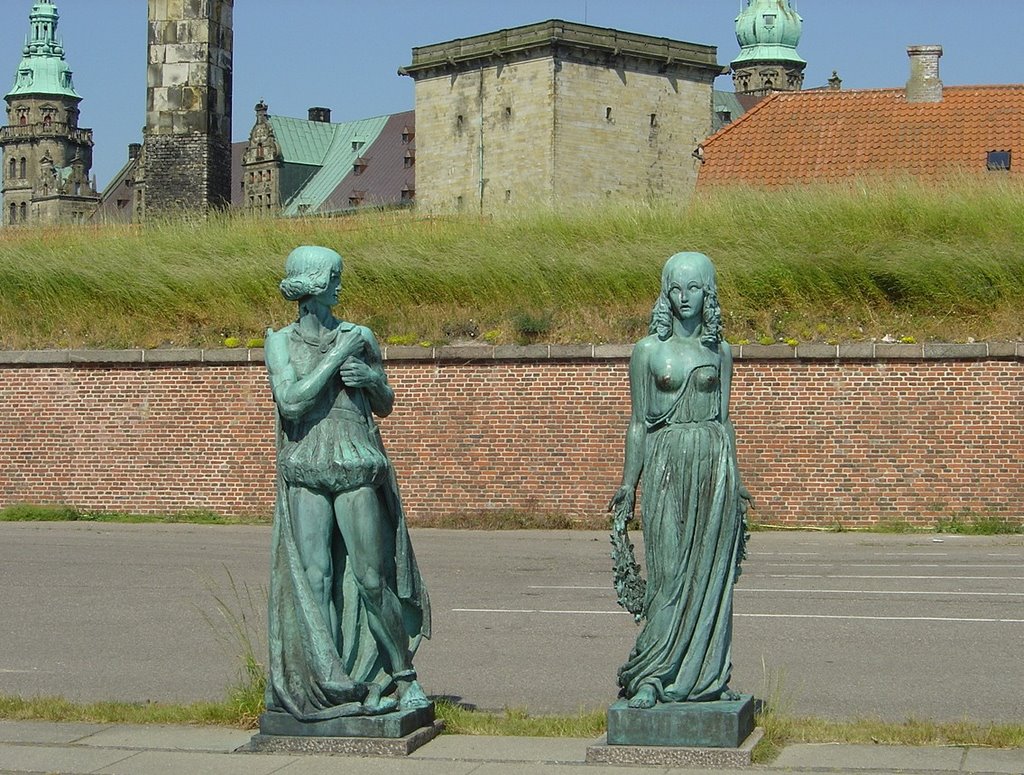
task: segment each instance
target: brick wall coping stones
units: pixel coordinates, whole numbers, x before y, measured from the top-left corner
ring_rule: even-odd
[[[936,343],[915,344],[863,342],[843,344],[762,345],[758,344],[732,345],[736,360],[836,361],[893,360],[971,360],[994,359],[1024,360],[1024,342]],[[119,365],[151,365],[264,363],[263,349],[166,349],[93,350],[0,350],[0,366]],[[385,361],[447,362],[549,360],[599,361],[629,359],[633,345],[602,344],[548,345],[486,345],[470,344],[431,347],[411,346],[387,346],[382,349]]]

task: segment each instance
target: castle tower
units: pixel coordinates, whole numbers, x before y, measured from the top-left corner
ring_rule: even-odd
[[[146,125],[139,174],[136,179],[136,216],[142,218],[159,213],[206,212],[213,208],[226,208],[231,202],[231,119],[233,28],[233,0],[148,0],[149,28]]]
[[[63,45],[57,37],[58,10],[51,0],[38,0],[31,6],[29,31],[13,88],[6,95],[8,125],[0,128],[0,146],[3,150],[3,207],[2,222],[5,226],[80,223],[90,216],[98,204],[99,197],[89,177],[92,161],[93,131],[78,127],[80,96],[74,89],[71,70],[66,61]]]
[[[731,63],[735,93],[756,96],[764,96],[774,91],[799,91],[802,87],[806,61],[795,51],[801,35],[803,21],[794,8],[791,0],[743,0],[746,4],[736,19],[736,37],[741,49],[739,54]]]

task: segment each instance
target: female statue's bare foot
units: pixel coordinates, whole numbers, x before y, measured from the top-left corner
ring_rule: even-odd
[[[741,694],[733,690],[726,688],[721,694],[719,699],[722,701],[735,701],[741,699]]]
[[[401,698],[399,704],[400,709],[405,710],[424,708],[428,707],[431,703],[421,687],[415,679],[407,682],[399,682],[399,691]]]
[[[633,697],[628,700],[628,706],[632,708],[646,709],[653,708],[656,703],[656,696],[653,687],[644,684]]]

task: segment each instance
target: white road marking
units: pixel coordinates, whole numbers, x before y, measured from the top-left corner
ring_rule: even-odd
[[[986,618],[925,617],[872,616],[858,615],[793,614],[747,613],[745,614],[733,614],[737,617],[750,618],[787,618],[810,619],[833,619],[856,620],[885,621],[925,621],[959,623],[1007,623],[1024,624],[1024,619]]]
[[[921,617],[876,616],[854,615],[745,613],[734,613],[735,618],[785,618],[808,619],[842,620],[895,621],[924,621],[954,623],[1003,623],[1024,624],[1024,619],[988,618]],[[605,610],[568,610],[456,608],[451,612],[462,613],[520,614],[591,615],[628,615],[627,611]]]
[[[811,589],[755,588],[737,586],[734,592],[741,593],[780,593],[791,594],[795,593],[804,594],[829,593],[874,595],[922,595],[967,596],[1018,597],[1024,597],[1024,592],[980,592],[942,591],[878,590],[819,588]],[[598,586],[568,585],[530,585],[526,589],[539,590],[566,590],[614,592],[611,585]]]
[[[856,568],[967,568],[971,569],[992,568],[1010,568],[1019,569],[1024,567],[1021,563],[991,564],[976,564],[918,563],[829,563],[764,563],[764,567],[820,567],[824,568],[831,567]]]
[[[770,578],[788,578],[797,579],[816,578],[839,579],[917,579],[940,580],[995,580],[999,581],[1024,580],[1024,577],[1006,576],[970,576],[916,575],[854,575],[832,574],[765,574],[749,573],[748,576],[762,576]]]

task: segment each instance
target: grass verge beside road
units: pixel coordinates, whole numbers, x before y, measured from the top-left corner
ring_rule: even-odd
[[[755,722],[765,729],[765,737],[755,751],[755,761],[769,762],[789,743],[855,743],[921,746],[967,746],[997,748],[1024,748],[1024,724],[983,724],[969,721],[941,722],[913,719],[898,723],[867,719],[848,721],[787,717],[768,712],[759,714]],[[247,729],[256,727],[258,716],[251,707],[240,704],[236,689],[225,702],[206,702],[184,705],[106,702],[78,704],[56,697],[25,699],[0,695],[0,719],[68,722],[143,724],[215,725]],[[596,738],[605,732],[605,710],[582,711],[574,715],[533,716],[520,709],[491,712],[470,710],[442,699],[436,702],[437,716],[444,721],[446,734]]]

